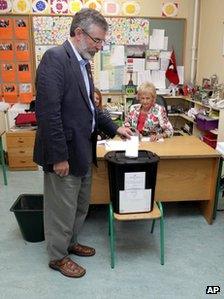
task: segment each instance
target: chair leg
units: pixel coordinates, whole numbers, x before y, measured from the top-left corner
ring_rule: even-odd
[[[4,184],[7,185],[7,182],[6,169],[4,155],[3,150],[2,137],[0,137],[0,152],[2,167],[4,180]]]
[[[151,227],[151,232],[153,235],[155,223],[155,219],[153,219]]]
[[[160,257],[161,265],[164,265],[164,225],[163,210],[161,202],[160,202],[158,203],[157,203],[159,208],[161,212],[160,223]]]
[[[114,250],[115,252],[114,239],[114,219],[112,203],[110,203],[109,206],[109,227],[110,243],[111,259],[111,268],[114,268],[115,264],[115,254]]]

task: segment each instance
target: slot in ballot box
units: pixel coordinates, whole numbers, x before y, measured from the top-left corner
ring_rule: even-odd
[[[155,188],[156,184],[157,168],[159,160],[158,156],[150,151],[140,150],[137,158],[130,158],[125,156],[125,151],[111,151],[106,154],[105,157],[108,167],[109,186],[110,194],[110,199],[112,203],[114,212],[122,214],[126,213],[149,212],[153,209]]]

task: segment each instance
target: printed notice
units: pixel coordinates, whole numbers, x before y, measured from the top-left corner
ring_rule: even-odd
[[[131,172],[129,173],[125,173],[124,188],[125,190],[138,189],[145,189],[145,181],[146,173],[144,172]]]
[[[119,212],[122,213],[130,213],[143,212],[147,212],[151,210],[151,189],[146,189],[142,190],[129,190],[119,191]]]

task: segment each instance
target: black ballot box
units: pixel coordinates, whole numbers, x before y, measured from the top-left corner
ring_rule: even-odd
[[[122,214],[125,213],[150,212],[153,208],[158,164],[159,158],[156,154],[145,150],[138,150],[138,157],[135,158],[125,157],[125,151],[110,151],[104,156],[107,162],[109,182],[110,198],[113,206],[114,212]]]

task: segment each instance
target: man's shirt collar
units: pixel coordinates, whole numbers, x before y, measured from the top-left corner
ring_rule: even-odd
[[[68,39],[69,42],[79,62],[80,66],[84,66],[84,67],[90,62],[87,60],[82,58],[80,54],[79,53],[70,39]]]

